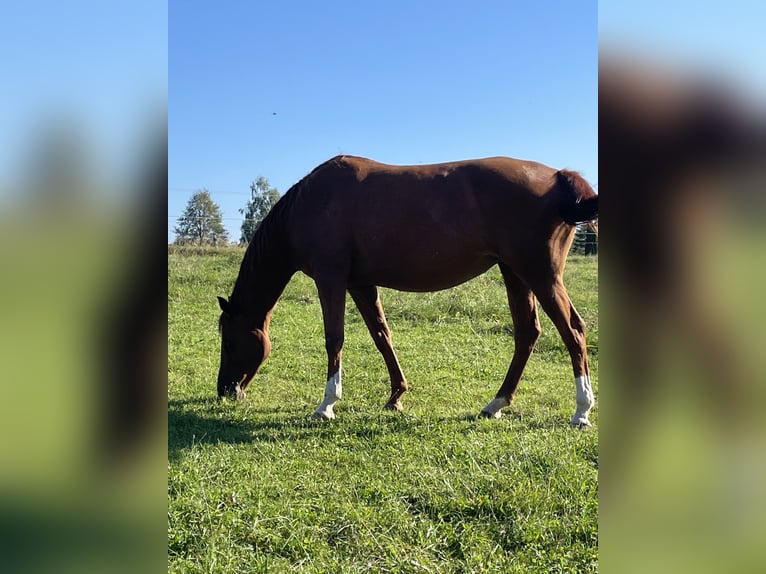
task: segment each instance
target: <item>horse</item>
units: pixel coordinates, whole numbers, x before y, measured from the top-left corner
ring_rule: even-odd
[[[514,328],[514,353],[505,378],[494,398],[479,412],[481,417],[499,418],[512,400],[529,357],[541,332],[536,300],[555,325],[569,353],[574,373],[576,410],[569,423],[580,428],[590,425],[589,413],[595,403],[588,368],[584,322],[573,306],[562,279],[566,258],[574,238],[577,223],[594,221],[598,214],[598,196],[579,173],[565,169],[557,170],[537,162],[501,157],[418,165],[389,165],[360,157],[341,155],[322,163],[285,193],[258,226],[246,250],[229,300],[219,296],[221,353],[217,384],[218,396],[239,399],[270,352],[269,326],[274,307],[291,277],[299,270],[314,280],[321,306],[328,363],[324,396],[313,417],[323,419],[335,419],[334,405],[342,398],[342,356],[346,291],[350,294],[387,366],[392,392],[384,407],[402,411],[401,397],[409,388],[394,349],[377,287],[413,292],[430,292],[455,287],[498,265],[505,285]]]

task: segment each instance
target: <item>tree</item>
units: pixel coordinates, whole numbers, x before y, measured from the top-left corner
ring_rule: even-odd
[[[277,202],[280,198],[280,194],[277,188],[271,187],[269,181],[264,176],[260,176],[250,185],[251,197],[245,208],[239,209],[239,212],[245,216],[241,226],[241,243],[249,243],[258,225],[266,216],[271,209]]]
[[[179,244],[194,243],[201,245],[205,244],[216,245],[228,242],[228,235],[223,226],[220,208],[211,198],[208,189],[201,189],[192,195],[174,230],[176,237],[175,243]]]

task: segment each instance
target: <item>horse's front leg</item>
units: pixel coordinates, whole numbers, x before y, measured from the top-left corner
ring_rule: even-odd
[[[335,418],[334,407],[335,403],[342,398],[342,374],[341,357],[344,338],[345,286],[332,282],[323,282],[317,281],[317,285],[323,316],[325,336],[325,343],[328,359],[327,376],[323,400],[313,414],[313,418],[328,419]]]

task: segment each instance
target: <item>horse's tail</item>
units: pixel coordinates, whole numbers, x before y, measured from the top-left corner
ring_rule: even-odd
[[[566,170],[560,170],[555,173],[558,185],[559,209],[561,216],[566,223],[574,225],[579,223],[592,221],[598,217],[598,196],[584,178],[574,171]]]

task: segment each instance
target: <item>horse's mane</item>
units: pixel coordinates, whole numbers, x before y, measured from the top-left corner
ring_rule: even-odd
[[[345,156],[335,156],[316,167],[292,186],[288,190],[277,202],[257,227],[251,240],[248,252],[253,244],[255,248],[252,255],[262,257],[270,252],[276,231],[281,231],[284,227],[285,220],[296,200],[302,194],[308,192],[310,187],[309,182],[316,173],[329,165],[341,163]]]
[[[248,245],[230,299],[235,300],[245,296],[246,286],[252,281],[252,275],[257,268],[284,265],[287,261],[289,254],[285,253],[287,243],[285,231],[292,207],[301,195],[309,191],[311,178],[319,171],[330,164],[342,162],[344,156],[336,156],[316,167],[300,180],[288,189],[271,209],[264,219],[258,224]]]
[[[253,278],[253,274],[265,264],[270,264],[279,257],[277,246],[284,237],[285,220],[295,199],[292,192],[298,183],[281,197],[264,218],[257,226],[249,243],[241,263],[239,273],[236,279],[230,300],[235,307],[239,306],[239,301],[246,296],[246,292]]]

